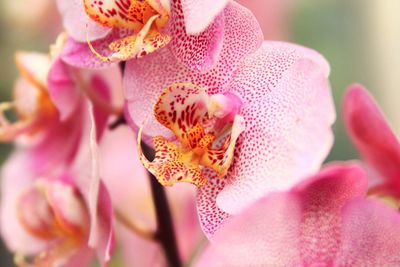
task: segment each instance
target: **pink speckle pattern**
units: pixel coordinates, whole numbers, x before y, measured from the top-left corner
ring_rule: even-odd
[[[230,92],[238,95],[244,103],[240,113],[246,122],[246,129],[238,140],[235,151],[235,161],[226,178],[228,183],[218,196],[217,201],[220,208],[231,214],[236,213],[253,201],[272,191],[287,190],[304,177],[317,171],[330,150],[333,140],[331,126],[335,119],[335,112],[329,84],[327,77],[327,64],[324,58],[315,52],[300,46],[276,42],[265,42],[261,48],[247,59],[241,67],[241,71],[236,73],[230,87]]]
[[[235,3],[230,3],[224,11],[225,15],[225,34],[223,48],[217,65],[209,71],[203,74],[192,71],[179,62],[169,49],[163,49],[144,58],[127,62],[124,78],[124,93],[128,105],[127,107],[130,117],[134,123],[140,126],[145,120],[144,136],[162,135],[169,138],[173,138],[170,132],[157,122],[154,117],[148,115],[153,113],[154,106],[162,90],[174,83],[184,82],[189,82],[208,88],[208,93],[223,93],[229,89],[227,86],[232,78],[232,74],[243,60],[246,55],[255,51],[261,45],[263,38],[262,32],[254,16],[245,8]]]
[[[205,30],[197,35],[188,35],[185,31],[185,23],[182,8],[181,1],[172,1],[172,6],[171,23],[166,31],[173,37],[170,46],[169,46],[172,52],[178,60],[189,68],[196,71],[205,72],[212,68],[218,59],[223,44],[224,28],[224,15],[223,13],[215,18],[212,24],[208,26]]]
[[[211,239],[214,234],[220,227],[229,217],[229,214],[223,211],[217,206],[216,199],[220,191],[224,188],[225,184],[225,180],[218,178],[214,171],[208,169],[204,169],[202,174],[208,178],[208,184],[197,191],[197,207],[199,219],[203,230],[208,239]]]
[[[225,38],[232,41],[230,49],[223,50],[221,58],[216,68],[206,74],[193,73],[178,63],[173,61],[173,56],[166,51],[162,51],[142,61],[138,60],[127,65],[125,77],[125,95],[128,102],[129,113],[133,121],[139,124],[146,118],[145,134],[171,136],[163,127],[146,114],[150,113],[161,90],[170,84],[178,82],[191,82],[200,86],[207,86],[209,94],[229,92],[236,94],[244,102],[240,114],[245,118],[246,130],[239,138],[235,151],[234,163],[225,179],[226,183],[222,190],[208,187],[209,193],[199,193],[198,202],[200,216],[205,232],[210,234],[218,228],[218,221],[226,217],[219,209],[230,214],[235,214],[248,205],[269,192],[277,190],[286,190],[290,188],[304,177],[318,170],[333,142],[331,127],[335,119],[335,112],[328,80],[329,65],[321,55],[309,49],[295,45],[277,42],[266,42],[254,53],[249,56],[238,66],[246,55],[245,50],[233,49],[234,43],[233,39]],[[230,5],[226,8],[233,13],[235,5]],[[252,44],[257,48],[257,37]],[[227,23],[232,23],[238,19],[231,16],[232,21]],[[209,205],[215,201],[217,194],[217,205]],[[219,215],[214,218],[210,218],[214,212]],[[234,54],[229,51],[240,51]],[[162,64],[169,61],[170,65]]]

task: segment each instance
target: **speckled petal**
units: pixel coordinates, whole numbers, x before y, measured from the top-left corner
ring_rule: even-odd
[[[202,86],[208,87],[208,94],[222,93],[230,89],[227,86],[232,77],[232,74],[246,55],[256,50],[260,45],[263,39],[261,30],[254,17],[249,11],[234,4],[229,4],[224,11],[225,17],[225,31],[223,48],[220,57],[220,59],[215,68],[204,74],[193,72],[177,61],[175,57],[171,52],[168,47],[138,60],[132,60],[127,63],[124,78],[125,97],[128,103],[128,110],[131,120],[137,125],[141,126],[144,120],[147,119],[144,131],[144,135],[162,135],[167,137],[171,137],[171,133],[157,122],[153,117],[147,114],[151,114],[161,91],[168,86],[172,84],[181,82],[185,83],[190,82]]]
[[[199,189],[197,193],[197,209],[201,227],[208,239],[211,239],[214,234],[229,217],[229,214],[223,211],[218,207],[216,203],[216,199],[219,193],[225,185],[226,180],[218,178],[215,172],[209,169],[205,169],[203,172],[204,175],[208,177],[209,181],[206,186]]]
[[[342,214],[343,218],[342,232],[342,241],[340,250],[339,250],[336,262],[336,266],[378,266],[393,267],[400,266],[400,236],[397,234],[400,230],[400,215],[397,211],[381,203],[371,200],[359,200],[352,201],[344,207]]]
[[[223,43],[225,23],[225,15],[223,12],[213,20],[213,22],[201,33],[197,35],[188,35],[185,30],[184,18],[180,1],[172,1],[172,7],[171,22],[167,30],[173,37],[171,43],[170,48],[177,59],[189,68],[196,71],[205,72],[214,66],[217,61],[221,51]],[[234,3],[230,4],[239,8],[239,4]]]
[[[198,266],[249,266],[332,266],[333,261],[340,244],[340,227],[341,209],[348,201],[364,195],[366,191],[366,180],[365,173],[359,166],[351,164],[347,165],[337,164],[326,168],[316,175],[287,193],[272,193],[253,204],[237,215],[229,219],[212,238],[210,245],[200,259]]]
[[[330,150],[333,140],[331,127],[335,119],[335,112],[328,79],[329,66],[323,57],[313,50],[291,44],[276,42],[265,42],[257,52],[248,57],[234,77],[234,81],[230,84],[231,92],[237,94],[244,103],[240,113],[246,123],[246,130],[238,140],[235,151],[234,163],[226,176],[227,184],[217,198],[217,204],[223,210],[231,214],[235,213],[250,203],[272,191],[279,190],[287,190],[307,176],[317,171]]]
[[[83,0],[57,0],[57,5],[62,17],[64,27],[70,36],[77,41],[82,42],[86,42],[86,33],[91,40],[99,39],[104,37],[112,30],[101,26],[94,21],[90,19],[88,15],[85,13]]]
[[[222,11],[229,2],[228,0],[181,0],[182,7],[184,18],[185,25],[187,34],[196,35],[204,31],[214,20]]]
[[[363,158],[387,180],[396,180],[400,179],[400,143],[398,138],[393,131],[383,114],[374,100],[361,85],[352,85],[348,90],[344,100],[344,118],[349,135]]]

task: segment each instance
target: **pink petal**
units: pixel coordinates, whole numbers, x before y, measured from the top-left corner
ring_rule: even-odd
[[[96,57],[90,49],[86,42],[79,42],[69,38],[65,44],[61,53],[61,58],[67,63],[73,66],[81,68],[92,69],[98,69],[110,66],[116,64],[112,62],[103,61]],[[111,42],[119,38],[124,33],[118,30],[114,30],[103,38],[92,42],[92,44],[96,51],[102,55],[107,56],[112,53],[108,47]]]
[[[98,258],[103,266],[110,260],[112,251],[114,247],[113,216],[113,210],[110,196],[105,186],[100,178],[98,157],[97,138],[97,132],[92,105],[88,104],[88,116],[82,115],[86,120],[83,136],[83,140],[80,147],[80,150],[75,159],[72,171],[72,175],[75,179],[77,186],[81,192],[89,211],[90,219],[90,230],[88,246],[96,250]]]
[[[181,0],[182,7],[184,18],[185,25],[187,33],[191,35],[196,35],[202,33],[215,19],[222,11],[229,2],[228,0]]]
[[[29,159],[28,159],[23,151],[16,151],[11,156],[4,164],[1,171],[2,182],[1,185],[1,208],[0,227],[2,238],[10,251],[33,255],[41,251],[46,248],[47,244],[41,240],[35,238],[26,231],[21,224],[17,214],[18,210],[16,209],[18,200],[21,194],[32,185],[36,175],[26,167]]]
[[[57,0],[57,5],[63,19],[63,24],[69,35],[77,41],[82,42],[86,42],[86,33],[92,41],[103,37],[107,35],[110,31],[110,29],[101,26],[90,19],[84,11],[83,0]]]
[[[223,210],[231,214],[236,213],[245,206],[269,192],[277,190],[287,190],[310,174],[316,172],[327,155],[332,145],[333,139],[331,127],[335,119],[335,112],[328,79],[329,66],[323,57],[314,51],[300,46],[285,43],[273,42],[265,42],[259,50],[248,58],[236,73],[233,81],[229,86],[232,93],[236,93],[242,100],[244,105],[240,113],[246,122],[246,131],[239,137],[235,152],[235,160],[226,178],[226,185],[217,198],[217,204]]]
[[[50,69],[48,76],[48,81],[47,81],[49,93],[52,101],[58,110],[60,114],[60,120],[65,120],[72,115],[81,103],[81,95],[79,90],[76,86],[75,82],[71,76],[70,70],[66,64],[58,57],[53,63]]]
[[[400,236],[397,234],[400,230],[400,216],[398,212],[387,206],[376,201],[370,200],[354,200],[344,207],[343,211],[342,242],[341,247],[338,253],[338,258],[336,262],[337,266],[400,266]]]
[[[285,193],[272,193],[251,205],[240,213],[230,218],[213,237],[211,244],[200,259],[199,266],[260,266],[331,266],[339,248],[340,242],[340,228],[341,208],[350,200],[365,195],[367,186],[365,172],[355,164],[337,164],[328,167],[296,187],[292,191]]]
[[[171,23],[169,26],[168,31],[173,37],[169,46],[176,58],[189,68],[196,71],[207,72],[215,64],[222,49],[224,33],[224,14],[217,16],[212,24],[211,24],[201,33],[195,36],[193,35],[189,35],[185,32],[184,17],[183,19],[181,1],[172,1],[172,8]],[[187,0],[183,2],[188,2]]]
[[[340,234],[341,224],[341,208],[350,200],[359,197],[365,197],[367,190],[366,172],[360,166],[353,164],[336,163],[325,167],[320,173],[296,186],[292,191],[301,195],[303,217],[300,229],[300,251],[303,261],[306,266],[310,266],[317,263],[324,263],[329,265],[333,262],[340,245],[341,238]]]
[[[176,82],[190,82],[208,87],[210,93],[226,92],[229,88],[225,88],[231,79],[233,73],[246,55],[256,50],[260,45],[262,41],[262,33],[254,17],[249,11],[235,4],[231,4],[224,10],[225,18],[225,32],[223,48],[220,57],[219,61],[213,70],[203,74],[191,71],[183,65],[179,63],[169,49],[163,49],[138,60],[132,60],[127,63],[124,78],[125,97],[128,103],[128,111],[133,122],[137,125],[141,126],[144,120],[147,120],[146,126],[143,132],[147,135],[163,134],[165,136],[171,135],[153,117],[153,108],[162,89]]]
[[[225,180],[219,179],[213,170],[208,170],[203,172],[209,179],[208,184],[198,190],[197,199],[197,204],[198,214],[201,226],[204,232],[208,239],[211,239],[214,234],[220,227],[229,217],[229,214],[221,210],[217,205],[216,200],[218,195],[225,186]]]
[[[400,143],[375,101],[361,85],[351,85],[344,99],[344,118],[349,135],[362,156],[366,159],[369,164],[388,180],[392,179],[395,180],[400,178]]]
[[[47,129],[38,139],[37,141],[27,152],[31,158],[28,162],[29,167],[39,173],[50,172],[55,169],[55,166],[67,166],[72,163],[77,152],[79,144],[81,140],[83,127],[83,118],[79,115],[83,108],[79,107],[71,117],[64,121],[59,121],[56,117],[56,121],[48,121]]]
[[[197,266],[284,266],[301,266],[300,253],[298,249],[301,215],[301,203],[297,196],[289,194],[271,194],[270,196],[259,201],[240,214],[232,218],[213,238],[212,242],[200,259]]]

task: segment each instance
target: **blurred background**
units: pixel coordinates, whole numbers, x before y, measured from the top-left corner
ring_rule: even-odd
[[[338,118],[334,127],[335,135],[335,143],[328,160],[344,160],[357,157],[343,129],[340,106],[344,91],[349,84],[356,82],[364,84],[374,95],[397,133],[400,133],[400,114],[399,110],[400,98],[400,0],[351,0],[322,1],[318,0],[239,0],[243,4],[252,9],[262,25],[267,40],[288,40],[317,50],[327,58],[331,65],[331,74],[330,78],[337,109]],[[14,52],[18,50],[32,50],[47,52],[49,46],[54,40],[61,28],[61,23],[55,5],[55,0],[37,0],[33,2],[28,0],[1,0],[0,8],[0,101],[6,101],[10,99],[14,82],[17,76],[17,72],[14,62]],[[12,257],[6,250],[0,239],[0,267],[12,266]],[[0,162],[4,161],[11,149],[10,145],[0,144]]]

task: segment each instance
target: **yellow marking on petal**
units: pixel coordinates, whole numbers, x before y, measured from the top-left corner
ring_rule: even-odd
[[[172,131],[177,137],[179,141],[186,146],[190,146],[193,141],[188,132],[190,129],[195,128],[198,123],[202,124],[202,120],[207,116],[207,106],[208,96],[204,88],[188,83],[176,83],[164,89],[159,97],[154,109],[155,116],[159,123]]]
[[[155,149],[155,159],[151,162],[147,160],[141,149],[141,139],[143,127],[141,127],[138,136],[138,150],[139,158],[145,168],[151,172],[163,186],[171,186],[177,182],[184,182],[191,183],[199,187],[206,185],[208,181],[207,180],[202,173],[201,168],[198,163],[198,158],[192,151],[188,150],[186,151],[172,142],[160,136],[153,137],[153,141]]]
[[[131,5],[140,1],[130,0],[83,0],[85,10],[89,17],[100,25],[111,28],[121,28],[139,31],[144,24],[130,16],[129,11]]]
[[[156,32],[152,33],[151,29],[152,25],[159,15],[155,15],[150,18],[144,26],[139,33],[122,38],[113,42],[109,45],[109,49],[113,52],[110,56],[106,56],[102,55],[96,51],[91,42],[87,33],[86,35],[88,44],[91,51],[100,59],[104,61],[112,62],[121,61],[125,61],[137,57],[141,57],[149,53],[153,52],[162,47],[168,44],[171,39],[169,35],[161,33]]]
[[[153,137],[153,141],[155,149],[155,159],[151,162],[146,159],[139,147],[140,159],[145,167],[154,174],[161,184],[168,186],[180,181],[192,183],[199,187],[203,186],[208,182],[202,171],[205,167],[214,170],[220,178],[226,175],[233,161],[235,148],[238,137],[245,129],[244,118],[236,114],[240,108],[237,103],[230,100],[229,96],[218,96],[219,100],[215,102],[215,97],[209,96],[204,88],[188,83],[176,83],[163,90],[155,106],[154,110],[156,119],[163,125],[174,132],[178,140],[176,143],[159,136]],[[220,115],[215,117],[209,115],[210,106],[212,113]],[[138,142],[140,145],[142,127],[139,132]],[[222,103],[219,107],[214,103]],[[222,111],[226,112],[225,117]]]

